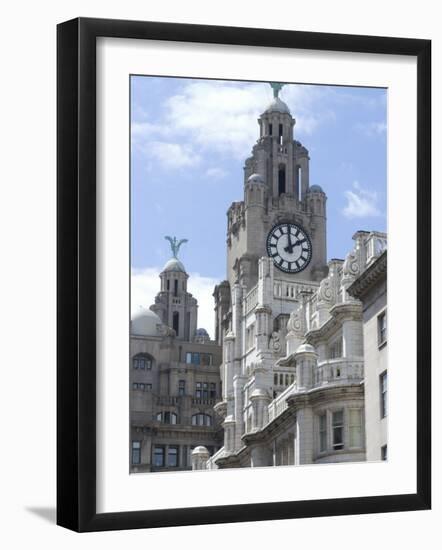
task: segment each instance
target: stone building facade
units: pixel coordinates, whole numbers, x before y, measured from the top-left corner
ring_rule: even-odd
[[[222,395],[219,368],[221,361],[221,348],[215,341],[211,341],[205,329],[197,329],[197,301],[187,290],[188,275],[181,261],[175,257],[168,261],[160,275],[161,286],[154,303],[149,309],[141,308],[132,315],[130,337],[130,472],[191,470],[191,453],[194,448],[203,445],[210,456],[222,446],[223,430],[213,408]]]
[[[366,455],[368,461],[387,460],[387,429],[388,407],[387,393],[388,387],[387,338],[387,251],[382,251],[386,244],[379,238],[377,244],[378,248],[367,268],[352,284],[348,290],[351,295],[362,301],[364,345],[364,376],[365,398],[366,437]]]
[[[244,200],[232,204],[227,213],[227,279],[215,288],[216,340],[222,348],[221,378],[222,384],[222,400],[214,406],[224,428],[224,446],[210,458],[203,445],[196,448],[192,456],[194,469],[319,463],[325,462],[362,461],[366,459],[366,433],[364,391],[364,356],[363,303],[347,291],[385,249],[386,234],[360,231],[354,235],[354,247],[344,260],[335,259],[326,263],[326,196],[321,187],[309,182],[309,155],[307,149],[292,137],[295,121],[287,106],[277,94],[259,119],[260,136],[244,166]]]

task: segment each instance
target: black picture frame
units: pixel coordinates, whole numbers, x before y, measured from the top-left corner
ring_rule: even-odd
[[[429,40],[230,27],[81,18],[58,24],[57,92],[57,178],[58,182],[57,301],[58,330],[57,343],[57,524],[79,532],[249,521],[417,510],[429,509],[431,505],[431,319],[431,44]],[[317,50],[414,56],[417,60],[417,185],[421,192],[417,196],[418,249],[417,262],[417,493],[367,497],[154,510],[96,514],[96,240],[96,231],[96,37],[108,37]]]

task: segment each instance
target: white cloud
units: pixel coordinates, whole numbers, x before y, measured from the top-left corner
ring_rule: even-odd
[[[368,137],[374,137],[381,136],[385,135],[387,130],[387,126],[386,122],[371,122],[364,124],[358,124],[357,127],[358,130]]]
[[[348,201],[342,212],[348,218],[359,218],[379,216],[382,215],[377,205],[378,197],[376,192],[363,189],[356,180],[353,184],[353,190],[348,190],[343,193]]]
[[[208,168],[205,173],[206,177],[214,180],[218,180],[223,178],[227,176],[227,172],[221,168],[217,167],[211,167],[213,168]]]
[[[210,336],[214,338],[214,300],[212,294],[215,286],[220,281],[216,279],[202,276],[197,273],[189,273],[188,290],[198,301],[198,327],[206,328]],[[140,307],[148,307],[154,303],[155,297],[160,289],[160,280],[159,276],[161,268],[132,269],[131,278],[131,309],[132,313],[136,312]]]
[[[158,141],[153,141],[146,147],[146,151],[149,156],[159,161],[164,167],[172,169],[190,167],[196,166],[200,163],[201,159],[200,155],[196,153],[191,145],[175,143],[171,143]]]
[[[234,82],[206,81],[195,81],[185,85],[179,93],[166,99],[163,105],[164,114],[158,122],[152,123],[143,118],[132,123],[132,142],[134,147],[148,157],[171,169],[186,166],[194,166],[207,153],[221,153],[242,160],[250,155],[252,147],[259,135],[258,118],[272,99],[272,92],[269,86],[262,83],[243,84]],[[311,134],[321,125],[335,120],[335,114],[330,108],[324,108],[322,99],[327,92],[324,88],[313,86],[291,85],[284,87],[281,97],[289,106],[296,119],[295,133]],[[166,142],[170,147],[160,146]]]

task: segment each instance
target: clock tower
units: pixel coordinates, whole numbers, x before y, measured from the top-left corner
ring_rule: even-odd
[[[216,339],[223,349],[223,362],[220,368],[224,400],[216,405],[215,409],[224,419],[224,446],[216,461],[217,467],[232,467],[248,463],[265,465],[271,462],[268,448],[254,445],[252,455],[245,459],[241,453],[247,434],[256,433],[269,421],[269,404],[295,380],[294,366],[284,363],[292,336],[288,323],[291,313],[301,307],[306,298],[318,290],[321,280],[329,273],[326,261],[326,195],[318,185],[310,185],[309,170],[309,155],[307,149],[293,137],[295,121],[287,105],[278,95],[284,84],[272,83],[274,98],[258,119],[259,137],[244,165],[244,199],[231,204],[227,214],[227,279],[215,288]]]
[[[227,244],[227,277],[231,287],[236,281],[248,290],[258,283],[258,260],[264,256],[271,257],[277,269],[292,281],[319,281],[327,274],[326,255],[326,195],[318,184],[310,186],[308,150],[293,137],[296,122],[287,105],[279,96],[283,84],[272,83],[274,98],[258,119],[259,129],[259,138],[253,147],[251,156],[246,160],[244,168],[244,200],[232,203],[228,211]]]

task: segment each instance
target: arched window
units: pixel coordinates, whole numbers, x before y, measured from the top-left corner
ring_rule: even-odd
[[[179,312],[174,312],[173,315],[173,325],[172,327],[178,337],[179,331]]]
[[[197,426],[212,426],[212,418],[210,415],[203,413],[197,413],[192,416],[192,425]]]
[[[134,357],[132,362],[134,370],[135,369],[144,370],[151,370],[153,362],[153,361],[152,357],[146,354],[139,354],[135,356]]]
[[[278,194],[280,195],[286,193],[286,175],[285,168],[284,164],[279,166],[278,175]]]

